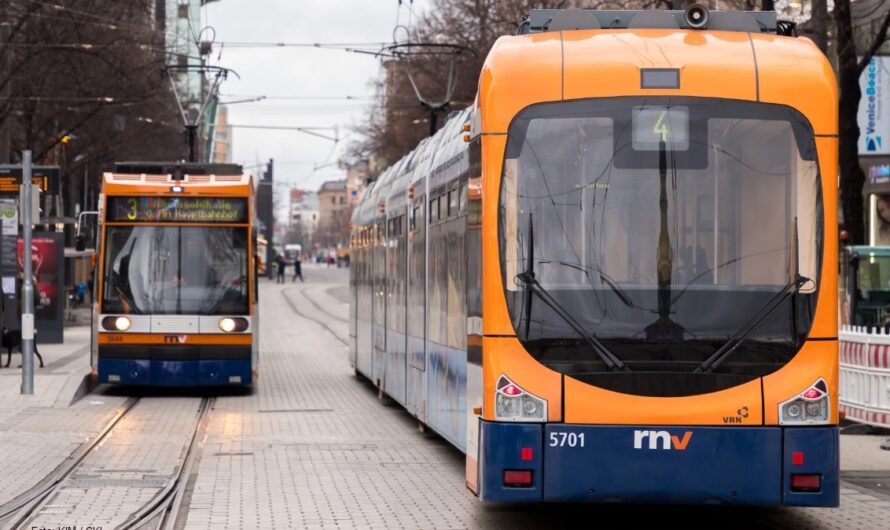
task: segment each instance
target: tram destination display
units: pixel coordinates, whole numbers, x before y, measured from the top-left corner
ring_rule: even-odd
[[[182,223],[246,223],[248,219],[247,199],[241,198],[172,197],[168,196],[154,197],[135,197],[113,196],[107,198],[106,218],[107,222],[159,222]]]

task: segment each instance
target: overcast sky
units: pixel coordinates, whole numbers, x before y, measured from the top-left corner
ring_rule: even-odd
[[[236,70],[242,79],[231,77],[220,88],[225,100],[244,99],[251,96],[286,97],[337,97],[354,96],[367,98],[373,94],[372,80],[380,75],[380,61],[372,56],[318,48],[235,48],[235,42],[366,43],[391,41],[398,9],[398,0],[221,0],[203,7],[203,24],[212,26],[217,33],[212,62]],[[248,166],[275,158],[275,180],[315,191],[326,180],[343,178],[344,172],[335,166],[313,171],[315,165],[336,162],[348,142],[355,137],[349,128],[361,120],[369,101],[269,99],[261,102],[236,104],[229,107],[229,122],[236,125],[262,125],[328,127],[339,126],[341,140],[338,144],[295,131],[233,129],[233,161]],[[408,0],[404,0],[399,17],[402,24],[408,21]],[[427,0],[413,0],[415,17],[427,4]],[[286,195],[287,187],[277,186],[276,191]],[[333,131],[319,131],[332,136]]]

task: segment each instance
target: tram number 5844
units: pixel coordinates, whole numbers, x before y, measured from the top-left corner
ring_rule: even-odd
[[[585,437],[584,433],[566,432],[551,432],[550,435],[549,445],[552,447],[585,447]]]

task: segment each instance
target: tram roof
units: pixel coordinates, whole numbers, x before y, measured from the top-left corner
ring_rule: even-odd
[[[519,27],[517,33],[522,34],[583,29],[679,29],[688,27],[686,12],[682,10],[612,10],[590,9],[532,9]],[[794,26],[778,21],[776,11],[727,11],[707,10],[707,21],[703,29],[776,34],[793,30]]]
[[[116,162],[114,173],[127,174],[168,174],[173,176],[188,175],[243,175],[243,167],[238,164],[208,163],[178,162]]]
[[[185,187],[194,186],[240,186],[252,184],[252,177],[244,172],[241,165],[233,164],[213,164],[166,162],[121,162],[115,164],[115,171],[105,173],[105,183],[112,184],[143,186],[166,186],[180,185]]]
[[[480,134],[506,134],[514,118],[524,109],[537,103],[584,99],[632,96],[701,97],[751,101],[789,106],[801,112],[810,122],[816,135],[832,136],[837,134],[837,106],[825,102],[837,100],[837,83],[829,60],[809,38],[784,36],[765,32],[632,26],[618,29],[568,29],[500,37],[490,51],[480,76],[479,105],[481,111]],[[668,84],[663,77],[652,83],[653,76],[647,73],[671,71],[673,82]]]

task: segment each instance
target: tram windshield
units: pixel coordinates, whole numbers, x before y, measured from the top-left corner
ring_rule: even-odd
[[[106,230],[103,299],[103,313],[212,315],[248,313],[248,278],[247,227],[141,226],[109,226]]]
[[[621,390],[637,391],[640,379],[597,377],[609,368],[556,309],[529,294],[529,278],[635,373],[689,374],[779,297],[782,301],[716,372],[733,375],[712,380],[712,391],[774,371],[793,357],[812,325],[821,259],[822,235],[822,200],[813,132],[801,114],[787,107],[749,102],[698,98],[632,97],[543,104],[528,108],[510,126],[500,196],[500,244],[506,298],[517,335],[535,357],[552,368]],[[795,281],[801,285],[789,296],[781,297]]]

